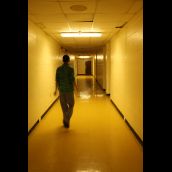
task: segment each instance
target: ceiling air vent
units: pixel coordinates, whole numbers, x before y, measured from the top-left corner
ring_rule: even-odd
[[[71,10],[81,12],[79,11],[84,11],[88,8],[86,6],[82,5],[72,5],[70,8]]]

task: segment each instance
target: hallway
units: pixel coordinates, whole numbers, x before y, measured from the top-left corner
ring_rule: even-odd
[[[70,129],[63,128],[62,123],[62,113],[59,100],[56,102],[46,115],[31,133],[28,138],[28,172],[143,172],[143,149],[129,128],[121,117],[118,112],[110,101],[110,97],[104,93],[97,84],[92,76],[77,76],[76,80],[78,87],[78,91],[75,95],[75,101],[74,112],[71,121]]]

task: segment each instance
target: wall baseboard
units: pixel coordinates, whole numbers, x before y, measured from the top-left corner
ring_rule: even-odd
[[[134,135],[139,143],[143,146],[143,142],[141,138],[140,137],[133,128],[127,120],[119,109],[113,101],[114,100],[110,100],[111,102],[117,110],[122,118],[123,118],[127,125]]]
[[[44,117],[50,109],[55,103],[59,98],[59,95],[48,108],[41,117],[42,120]]]
[[[52,103],[48,108],[43,114],[41,117],[41,121],[42,120],[50,109],[55,103],[59,98],[59,95]],[[28,131],[28,136],[38,124],[40,121],[39,119],[38,119],[33,126],[34,127],[30,127],[32,128]]]
[[[127,125],[130,129],[140,144],[143,146],[143,141],[142,140],[130,124],[127,120],[122,113],[118,108],[115,103],[111,100],[110,99],[111,102],[117,110],[118,111],[120,115],[126,123]],[[44,113],[41,117],[42,120],[50,109],[55,103],[59,98],[58,96],[57,99],[56,98],[53,102]],[[38,119],[33,126],[33,128],[32,126],[28,133],[28,136],[38,124],[40,122],[39,119]]]
[[[111,100],[110,99],[111,102],[115,107],[122,118],[124,119],[124,115],[122,113],[118,108],[115,103]]]
[[[125,121],[128,126],[135,136],[140,144],[143,146],[143,142],[136,132],[135,131],[128,121],[125,119]]]
[[[105,90],[101,85],[97,79],[95,79],[95,80],[98,85],[102,90],[102,91],[106,91]]]
[[[34,128],[38,125],[39,121],[38,119],[35,124],[34,123],[33,127],[30,127],[32,128],[28,131],[28,135],[32,132]]]

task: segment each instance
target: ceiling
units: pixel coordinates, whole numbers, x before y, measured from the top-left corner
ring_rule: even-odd
[[[118,32],[120,28],[115,28],[123,25],[130,20],[135,13],[143,7],[142,0],[74,0],[28,0],[28,12],[28,18],[38,26],[45,32],[51,36],[58,41],[60,45],[68,50],[74,50],[78,52],[89,51],[105,45],[108,40],[116,33]],[[102,32],[102,37],[98,38],[62,38],[60,35],[61,32],[79,32],[77,31],[86,32]],[[77,5],[76,8],[77,12],[71,9],[73,5]]]

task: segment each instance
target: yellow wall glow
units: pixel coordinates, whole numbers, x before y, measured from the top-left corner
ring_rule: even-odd
[[[103,89],[105,89],[105,72],[106,74],[105,69],[105,59],[104,54],[104,50],[103,48],[101,49],[97,52],[96,59],[96,64],[95,62],[96,66],[96,79]]]
[[[111,82],[110,86],[111,94],[111,98],[118,107],[128,121],[140,137],[143,140],[143,14],[143,10],[140,10],[122,30],[112,37],[111,42]]]
[[[53,93],[55,89],[55,74],[57,66],[61,65],[60,51],[60,47],[55,40],[54,40],[49,36],[46,34],[32,22],[29,19],[28,24],[28,130],[32,129],[31,128],[35,123],[47,109],[55,99],[56,98],[53,94]]]
[[[110,70],[111,72],[110,67],[111,67],[110,60],[110,43],[109,41],[106,45],[105,50],[105,70],[106,68],[105,72],[106,71],[105,80],[105,84],[106,86],[105,85],[106,90],[106,94],[110,94]]]

